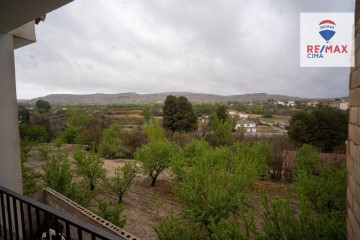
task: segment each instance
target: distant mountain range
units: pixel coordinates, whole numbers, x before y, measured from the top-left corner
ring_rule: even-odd
[[[94,94],[79,95],[71,94],[53,94],[28,100],[18,100],[19,102],[24,103],[35,104],[37,100],[41,99],[47,101],[51,104],[71,105],[82,104],[104,105],[109,104],[133,104],[156,103],[163,103],[168,95],[180,96],[184,96],[194,103],[208,103],[236,101],[238,102],[261,101],[266,101],[269,99],[285,101],[292,100],[300,100],[305,98],[282,95],[278,95],[263,93],[258,93],[237,95],[221,96],[221,95],[197,93],[183,92],[172,92],[148,94],[140,94],[129,92],[131,93],[105,94],[100,93]]]

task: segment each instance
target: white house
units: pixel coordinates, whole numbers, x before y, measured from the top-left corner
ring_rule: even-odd
[[[255,133],[256,131],[256,123],[252,121],[245,120],[241,120],[236,122],[235,130],[237,130],[237,131],[241,129],[244,129],[244,132],[247,133]]]
[[[349,102],[340,102],[340,109],[345,111],[345,110],[349,109]]]
[[[320,103],[317,101],[311,101],[307,102],[307,107],[315,107]]]
[[[288,101],[287,106],[290,107],[294,107],[295,105],[295,101]]]
[[[277,104],[283,106],[287,105],[282,101],[277,101]]]

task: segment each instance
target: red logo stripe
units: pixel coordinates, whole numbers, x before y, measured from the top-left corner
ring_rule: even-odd
[[[336,25],[333,21],[329,20],[323,20],[322,23],[321,21],[319,25],[326,24],[331,24]]]

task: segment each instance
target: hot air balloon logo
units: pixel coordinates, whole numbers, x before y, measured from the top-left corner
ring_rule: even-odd
[[[335,35],[336,31],[336,23],[331,20],[324,20],[320,22],[319,27],[319,32],[322,37],[323,37],[326,42],[329,42],[331,38]]]

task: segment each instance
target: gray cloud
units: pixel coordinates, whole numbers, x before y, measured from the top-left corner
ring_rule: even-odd
[[[279,0],[209,0],[185,1],[145,0],[130,1],[120,0],[94,1],[78,0],[48,15],[46,21],[37,26],[37,36],[38,42],[16,51],[16,63],[18,98],[30,98],[55,93],[108,93],[129,92],[148,93],[174,91],[188,91],[220,94],[225,95],[258,92],[276,93],[306,97],[325,97],[346,96],[348,92],[348,79],[349,69],[341,68],[299,68],[299,13],[305,11],[353,11],[355,0],[333,0],[325,2],[320,0],[291,1]]]

